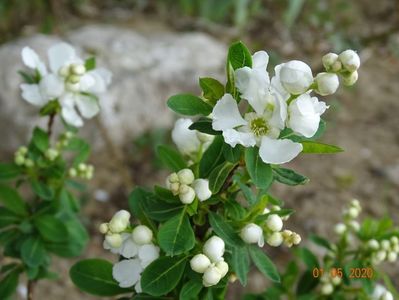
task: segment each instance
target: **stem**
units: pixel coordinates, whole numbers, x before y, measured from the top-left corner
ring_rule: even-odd
[[[29,280],[28,283],[27,290],[28,288],[27,296],[27,300],[33,300],[33,295],[35,282],[33,280]]]
[[[55,117],[55,113],[53,113],[49,115],[49,121],[48,119],[47,129],[48,137],[51,138],[52,133],[52,129],[54,122]]]

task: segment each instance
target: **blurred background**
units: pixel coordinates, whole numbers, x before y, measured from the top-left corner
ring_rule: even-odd
[[[209,76],[223,79],[226,50],[230,42],[241,39],[254,51],[264,49],[271,57],[271,65],[293,58],[307,62],[315,72],[321,70],[321,56],[330,51],[339,52],[349,47],[358,50],[362,61],[358,83],[351,89],[341,89],[339,93],[325,100],[331,106],[325,116],[328,122],[327,132],[322,141],[341,146],[346,152],[337,155],[313,156],[302,155],[289,165],[312,180],[306,186],[290,187],[277,184],[273,187],[273,194],[285,200],[287,206],[295,209],[296,213],[289,221],[287,225],[301,234],[305,245],[310,232],[333,237],[332,227],[340,219],[342,207],[353,198],[358,198],[364,207],[363,216],[390,216],[399,224],[399,1],[391,0],[290,0],[159,0],[0,0],[0,161],[11,160],[17,147],[27,142],[32,127],[40,123],[35,109],[20,98],[18,87],[20,80],[17,70],[22,68],[20,53],[22,47],[28,45],[45,57],[46,49],[56,41],[67,40],[83,52],[97,54],[98,64],[110,69],[114,74],[112,87],[102,100],[102,112],[100,117],[88,122],[82,132],[94,146],[91,161],[96,167],[95,178],[83,192],[82,205],[82,216],[93,237],[84,257],[103,257],[116,260],[103,249],[101,237],[97,231],[98,224],[111,217],[117,209],[127,208],[127,196],[132,187],[137,184],[151,186],[156,183],[162,183],[166,172],[155,157],[154,149],[158,143],[171,143],[169,135],[175,116],[165,107],[167,98],[177,92],[199,92],[197,81],[199,76]],[[74,261],[54,259],[54,269],[63,274],[57,282],[44,282],[38,285],[35,292],[37,299],[96,299],[78,292],[68,278],[68,270]],[[250,277],[248,286],[244,289],[235,284],[231,288],[230,299],[238,299],[245,291],[262,292],[268,284],[261,275],[254,272]],[[288,249],[282,247],[277,249],[267,249],[282,271],[291,257]],[[392,267],[391,274],[399,289],[399,272]],[[24,289],[22,285],[19,290],[22,296]]]

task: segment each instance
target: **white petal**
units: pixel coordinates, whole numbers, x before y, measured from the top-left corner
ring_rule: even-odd
[[[255,145],[256,145],[256,141],[255,136],[252,132],[241,132],[234,129],[227,129],[223,131],[223,135],[225,142],[231,146],[231,147],[235,147],[238,143],[239,144],[245,147],[251,147]]]
[[[43,77],[39,83],[40,91],[44,98],[48,99],[46,100],[51,100],[59,97],[63,94],[64,90],[64,82],[57,76],[53,74],[48,74]]]
[[[212,112],[213,118],[212,126],[214,130],[221,130],[230,129],[238,126],[248,124],[242,117],[238,109],[237,103],[235,99],[229,94],[225,94],[216,104]]]
[[[41,75],[44,75],[48,73],[44,64],[40,59],[36,52],[32,49],[29,47],[24,47],[22,50],[22,59],[25,65],[32,69],[37,69]]]
[[[37,84],[21,84],[20,87],[22,91],[22,98],[28,102],[36,106],[42,106],[47,103],[47,99],[43,98],[40,92],[39,87]]]
[[[141,281],[141,277],[137,282],[134,287],[137,294],[138,293],[142,293]]]
[[[142,267],[145,268],[152,262],[158,258],[160,249],[156,246],[152,244],[148,244],[141,246],[139,249],[138,257],[139,257]]]
[[[108,86],[111,82],[112,77],[112,73],[106,69],[102,68],[101,68],[90,71],[86,74],[89,75],[94,79],[94,84],[87,91],[95,94],[99,94],[104,93],[107,89]],[[82,80],[85,77],[83,76]]]
[[[265,163],[278,164],[282,164],[290,161],[294,158],[301,152],[303,148],[302,144],[294,142],[290,140],[286,139],[272,139],[268,137],[263,137],[261,143],[260,149],[259,150],[259,154],[261,158]]]
[[[127,260],[123,260],[113,265],[112,274],[114,279],[119,282],[119,286],[122,287],[130,287],[136,284],[137,282],[140,278],[141,273],[143,269],[140,264],[140,261],[137,259],[131,259]]]
[[[269,58],[268,54],[264,51],[258,51],[252,55],[252,65],[253,69],[257,69],[266,70],[268,64]]]
[[[195,130],[190,130],[189,127],[193,123],[192,120],[185,118],[179,118],[175,123],[174,127],[172,131],[172,139],[181,153],[186,154],[191,154],[197,152],[200,146],[200,141]]]
[[[200,201],[204,201],[208,199],[212,196],[212,193],[209,188],[209,180],[205,179],[197,179],[193,182],[192,187],[194,188],[196,195]]]
[[[271,90],[272,92],[276,92],[282,96],[285,101],[290,97],[289,93],[285,90],[281,84],[280,77],[280,71],[283,64],[280,64],[275,67],[275,76],[272,77],[271,82]]]
[[[278,128],[280,130],[284,129],[286,120],[287,118],[287,104],[283,97],[279,94],[275,92],[272,96],[274,100],[274,108],[271,119],[270,118],[269,124],[273,126]]]
[[[83,125],[83,121],[82,119],[77,112],[74,106],[75,106],[75,100],[73,95],[71,94],[67,94],[60,98],[60,101],[62,108],[61,114],[66,123],[73,126],[78,127],[84,126]]]
[[[76,96],[76,104],[82,116],[88,119],[89,119],[95,116],[99,112],[100,108],[98,102],[98,100],[94,97],[87,96],[83,95],[80,95]]]
[[[138,245],[136,245],[131,237],[131,234],[127,234],[130,236],[122,243],[119,254],[120,253],[123,257],[127,258],[131,258],[137,255],[138,253]]]
[[[57,73],[60,68],[65,65],[73,62],[77,60],[75,49],[70,45],[66,43],[59,43],[49,48],[48,53],[50,68],[52,72]]]

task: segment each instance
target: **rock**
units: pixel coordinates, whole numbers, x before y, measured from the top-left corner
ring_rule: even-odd
[[[86,57],[91,55],[86,53],[96,53],[98,65],[110,69],[113,73],[113,81],[109,90],[101,99],[102,110],[100,117],[114,143],[118,145],[128,142],[135,136],[150,128],[171,125],[175,115],[165,107],[168,96],[181,92],[191,92],[198,93],[198,77],[203,76],[213,76],[218,77],[222,74],[226,52],[225,46],[213,38],[203,33],[178,33],[166,32],[141,33],[131,29],[100,25],[90,25],[67,33],[64,40],[75,46]],[[41,123],[44,127],[47,120],[38,120],[37,109],[21,99],[18,86],[21,81],[17,71],[23,69],[20,53],[23,46],[29,46],[37,51],[41,57],[46,58],[46,48],[61,40],[61,37],[38,35],[27,38],[23,38],[0,46],[0,125],[2,140],[0,152],[10,152],[20,145],[26,143],[33,126]],[[97,150],[101,150],[103,143],[94,121],[87,121],[82,131],[82,135],[87,137]]]

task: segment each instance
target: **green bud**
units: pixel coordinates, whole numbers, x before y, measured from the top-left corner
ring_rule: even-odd
[[[24,156],[17,154],[15,157],[15,164],[20,165],[20,166],[24,164],[25,162],[25,160]]]
[[[34,166],[34,161],[30,159],[26,159],[25,162],[25,166],[28,168],[30,168]]]

